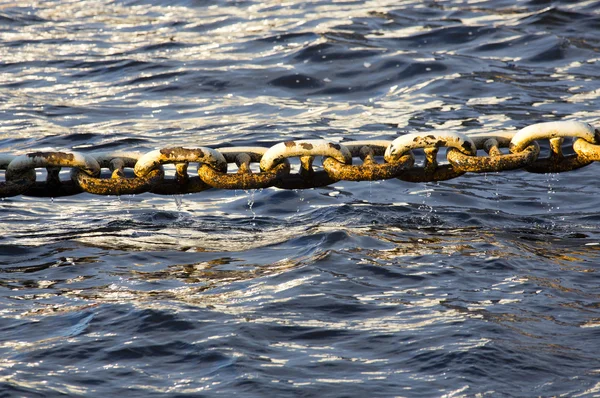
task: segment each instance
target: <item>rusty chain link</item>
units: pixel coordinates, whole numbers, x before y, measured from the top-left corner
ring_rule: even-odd
[[[325,186],[339,181],[339,179],[333,178],[324,170],[316,171],[313,168],[313,159],[317,156],[331,157],[344,164],[351,164],[352,160],[352,156],[348,148],[340,144],[327,140],[299,140],[297,141],[289,141],[277,144],[267,150],[260,162],[260,167],[262,171],[272,171],[278,164],[291,157],[300,157],[301,167],[298,174],[288,174],[285,179],[280,180],[275,186],[279,188],[288,189],[302,189]]]
[[[10,197],[19,195],[27,191],[32,186],[35,184],[36,176],[34,168],[18,176],[13,176],[12,179],[6,179],[6,181],[0,183],[0,197]],[[0,154],[0,170],[7,170],[9,165],[15,158],[15,156],[5,154]]]
[[[127,177],[124,168],[134,168],[142,155],[138,153],[98,153],[92,155],[99,164],[101,168],[108,168],[111,172],[111,178],[106,178],[96,177],[88,174],[77,168],[73,168],[71,172],[71,177],[84,191],[101,195],[115,195],[136,194],[150,191],[156,185],[164,179],[164,169],[160,165],[147,172],[146,176],[140,177],[135,176]]]
[[[451,164],[445,165],[439,165],[437,161],[437,156],[439,149],[443,147],[454,148],[465,154],[472,156],[476,155],[476,145],[467,135],[451,132],[422,135],[417,133],[403,135],[395,139],[387,149],[384,156],[386,161],[390,163],[396,161],[402,156],[413,149],[423,149],[426,157],[423,167],[414,167],[397,177],[405,181],[414,182],[440,181],[458,177],[466,172],[454,168]]]
[[[363,162],[361,166],[356,166],[343,163],[333,157],[326,157],[323,162],[323,167],[332,180],[363,181],[370,181],[388,179],[399,176],[403,171],[413,166],[414,162],[414,156],[410,153],[404,155],[397,159],[387,163],[377,163],[374,156],[383,156],[387,148],[391,145],[391,141],[353,141],[355,142],[344,143],[353,157],[360,157]]]
[[[595,130],[590,124],[572,121],[566,122],[562,122],[552,122],[540,123],[528,126],[518,131],[512,139],[510,145],[511,153],[519,152],[523,150],[532,142],[536,140],[546,139],[550,141],[550,154],[548,158],[537,160],[525,167],[527,171],[536,173],[561,172],[574,170],[591,164],[593,161],[577,154],[565,156],[562,151],[562,145],[564,138],[582,139],[594,145],[597,139]]]
[[[53,197],[71,195],[84,192],[99,195],[117,195],[150,192],[158,194],[176,194],[198,192],[211,188],[244,190],[273,187],[285,189],[301,189],[325,186],[340,181],[369,181],[396,178],[412,182],[439,181],[457,177],[465,173],[495,172],[522,169],[536,173],[562,172],[576,169],[600,160],[600,131],[586,123],[564,121],[533,124],[515,132],[469,135],[452,132],[416,133],[402,135],[392,141],[377,140],[338,142],[323,139],[287,141],[270,147],[184,148],[180,147],[155,150],[144,154],[123,152],[85,154],[78,152],[34,152],[17,156],[9,153],[0,154],[0,170],[4,170],[5,181],[0,181],[0,198],[20,195]],[[541,159],[539,141],[549,140],[549,155]],[[564,139],[572,140],[573,154],[565,155],[562,149]],[[413,150],[422,150],[426,157],[421,165],[416,165]],[[174,178],[165,177],[164,164],[173,164],[175,169]],[[289,158],[299,157],[299,171],[292,173]],[[188,176],[188,163],[198,163],[197,176]],[[46,169],[46,181],[36,181],[36,169]],[[439,164],[437,157],[441,148],[445,148],[447,164]],[[66,167],[71,168],[70,179],[60,179],[60,171]],[[316,157],[322,157],[321,167],[312,165]],[[237,172],[228,172],[228,164],[236,164]],[[353,165],[353,158],[361,159],[362,164]],[[101,174],[101,169],[107,169],[110,173]],[[252,163],[260,165],[252,171]]]
[[[499,148],[509,148],[511,139],[505,135],[475,135],[470,137],[475,144],[478,150],[483,149],[488,156],[475,156],[467,155],[454,148],[449,149],[447,155],[448,160],[454,169],[464,172],[472,172],[476,173],[495,172],[512,170],[524,167],[536,161],[540,151],[539,145],[534,141],[522,150],[514,153],[504,154]]]
[[[250,168],[250,162],[259,163],[269,148],[257,147],[234,147],[232,148],[219,148],[218,150],[224,157],[228,163],[236,163],[238,170],[236,174],[231,174],[219,171],[207,164],[202,164],[198,171],[200,178],[207,184],[214,188],[229,189],[255,189],[271,187],[275,185],[285,176],[289,174],[290,170],[290,165],[289,160],[285,159],[269,171],[262,171],[255,174]]]
[[[23,193],[29,196],[48,197],[67,196],[77,194],[83,192],[83,188],[81,187],[73,180],[62,181],[60,178],[60,172],[63,167],[77,168],[88,175],[97,177],[100,173],[100,167],[97,161],[89,155],[76,152],[35,152],[15,157],[8,165],[5,174],[7,184],[12,182],[30,178],[33,172],[34,183]],[[35,182],[35,168],[45,168],[47,172],[47,177],[45,182]]]
[[[140,178],[148,177],[152,171],[165,164],[175,164],[176,172],[174,179],[164,179],[158,184],[152,187],[150,192],[158,194],[177,194],[198,192],[212,188],[198,177],[188,177],[187,170],[189,163],[199,163],[199,169],[201,164],[208,164],[218,171],[225,172],[227,169],[227,162],[222,154],[214,149],[205,147],[193,148],[174,147],[176,148],[165,148],[149,152],[143,155],[137,162],[134,167],[135,174]]]

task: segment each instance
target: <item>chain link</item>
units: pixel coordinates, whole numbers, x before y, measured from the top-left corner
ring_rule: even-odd
[[[224,172],[227,170],[227,162],[222,154],[214,149],[206,147],[193,148],[173,147],[152,151],[143,155],[137,162],[134,167],[135,175],[141,178],[148,177],[151,171],[165,164],[174,164],[176,169],[175,179],[163,179],[149,191],[153,193],[169,195],[174,194],[193,193],[203,191],[212,187],[211,185],[207,184],[198,177],[189,177],[187,171],[189,163],[199,163],[199,169],[201,164],[207,164],[219,171]]]
[[[361,181],[370,181],[388,179],[397,177],[404,171],[413,166],[414,162],[414,157],[411,152],[403,155],[397,160],[380,164],[376,162],[375,156],[383,156],[387,148],[391,145],[392,141],[356,141],[354,142],[344,143],[353,157],[360,157],[364,164],[358,166],[345,164],[333,157],[326,157],[323,162],[323,166],[328,175],[334,180]]]
[[[236,174],[231,174],[216,170],[211,166],[207,164],[202,164],[198,171],[199,175],[203,182],[215,188],[228,189],[255,189],[271,187],[276,185],[280,182],[282,178],[290,173],[290,163],[286,158],[280,163],[274,166],[268,171],[262,171],[255,174],[250,168],[250,162],[257,163],[261,161],[269,148],[257,147],[235,147],[233,148],[219,148],[218,150],[224,157],[228,163],[236,163],[238,170]]]
[[[313,168],[313,163],[315,156],[331,157],[343,164],[352,164],[352,156],[348,148],[335,142],[322,139],[324,140],[307,140],[289,141],[277,144],[267,150],[260,162],[260,168],[264,171],[270,171],[278,164],[291,157],[300,157],[301,166],[298,174],[288,174],[285,179],[281,180],[274,186],[285,189],[304,189],[325,186],[339,181],[339,179],[333,178],[324,170],[315,171]]]
[[[282,142],[271,147],[185,148],[164,148],[143,154],[124,152],[83,154],[79,152],[35,152],[22,155],[0,154],[0,170],[4,170],[5,181],[0,181],[0,198],[21,195],[53,197],[71,195],[83,192],[100,195],[137,194],[147,192],[159,194],[174,194],[198,192],[211,188],[228,189],[254,189],[272,187],[287,189],[300,189],[320,187],[340,181],[369,181],[396,178],[413,182],[439,181],[457,177],[467,172],[494,172],[521,169],[536,173],[559,172],[573,170],[600,160],[600,131],[585,123],[564,121],[534,124],[515,132],[467,135],[453,132],[417,133],[403,135],[392,141],[372,140],[337,143],[329,140],[301,140]],[[548,157],[539,159],[541,140],[550,140],[550,152]],[[572,139],[574,154],[564,155],[562,149],[565,138]],[[426,156],[423,165],[416,166],[413,150],[422,150]],[[164,164],[175,164],[175,178],[165,178]],[[60,170],[65,167],[71,167],[70,180],[60,180]],[[292,173],[289,158],[300,158],[299,171]],[[46,181],[36,181],[36,169],[46,168]],[[188,176],[188,163],[198,163],[197,176]],[[445,148],[447,163],[439,164],[437,157],[440,148]],[[313,162],[316,157],[322,157],[322,169],[314,169]],[[237,172],[228,173],[228,164],[237,164]],[[258,163],[260,170],[253,171],[251,163]],[[353,165],[353,158],[359,158],[363,164]],[[110,174],[101,175],[101,169],[108,169]],[[486,156],[478,156],[478,150],[484,151]],[[504,153],[501,148],[508,148],[509,153]]]
[[[438,165],[437,158],[439,148],[454,148],[469,156],[475,156],[477,151],[475,143],[466,135],[453,132],[443,132],[441,133],[432,133],[425,135],[417,133],[407,134],[396,138],[386,150],[384,158],[388,162],[393,162],[398,160],[402,156],[413,149],[423,149],[426,158],[423,167],[414,167],[397,177],[405,181],[414,182],[421,182],[440,181],[455,178],[466,172],[454,168],[452,164]]]
[[[36,176],[34,168],[17,176],[13,176],[12,180],[6,179],[6,181],[0,183],[0,197],[8,197],[17,196],[27,191],[32,186],[35,184]],[[0,154],[0,170],[7,170],[10,163],[14,160],[16,156],[5,154]]]
[[[71,177],[84,191],[95,194],[102,195],[114,195],[137,194],[149,191],[164,179],[164,170],[161,164],[147,172],[146,176],[140,177],[126,177],[125,168],[134,168],[142,155],[139,153],[116,153],[98,153],[92,155],[99,164],[101,168],[108,168],[111,172],[111,178],[103,178],[88,175],[78,168],[73,168],[71,172]]]
[[[583,159],[587,161],[600,161],[600,145],[593,144],[588,142],[583,139],[577,139],[573,144],[573,148],[577,155]],[[600,141],[599,136],[600,136],[600,132],[597,128],[595,131],[597,137],[596,142]]]
[[[83,188],[71,179],[66,181],[61,181],[60,176],[60,172],[63,167],[77,168],[88,175],[97,177],[100,173],[100,167],[97,161],[91,156],[77,152],[35,152],[15,157],[8,165],[5,174],[7,183],[31,178],[33,171],[34,184],[27,188],[24,193],[29,196],[46,197],[69,196],[83,192]],[[35,168],[45,168],[47,172],[47,177],[45,183],[35,182]]]
[[[561,172],[574,170],[590,164],[594,162],[576,154],[565,156],[562,151],[563,140],[567,138],[582,139],[592,144],[596,143],[596,135],[594,129],[590,124],[572,121],[562,122],[548,122],[531,125],[524,128],[515,134],[511,141],[510,146],[511,152],[515,153],[521,151],[533,141],[538,140],[546,139],[550,141],[550,154],[548,158],[538,159],[525,167],[527,171],[535,173]]]
[[[448,160],[454,169],[464,172],[470,172],[479,173],[507,171],[525,167],[536,161],[540,151],[539,145],[534,141],[522,150],[514,153],[504,154],[499,148],[508,148],[512,139],[504,135],[492,136],[486,135],[484,136],[474,136],[470,137],[475,144],[478,150],[483,149],[488,156],[475,156],[467,155],[454,148],[449,149],[447,156]]]

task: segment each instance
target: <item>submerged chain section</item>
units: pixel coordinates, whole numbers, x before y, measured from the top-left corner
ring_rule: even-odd
[[[158,194],[178,194],[198,192],[211,188],[244,190],[273,187],[285,189],[304,189],[324,186],[340,181],[370,181],[396,178],[412,182],[423,182],[447,180],[467,173],[498,172],[522,168],[533,173],[563,172],[574,170],[600,160],[600,131],[586,123],[571,121],[536,123],[515,132],[469,135],[453,132],[415,133],[400,136],[392,141],[379,140],[351,141],[339,143],[324,139],[287,141],[268,148],[260,147],[195,148],[169,147],[145,153],[115,152],[84,153],[67,151],[53,152],[34,152],[21,155],[0,154],[0,170],[4,170],[5,181],[0,181],[0,198],[21,195],[47,197],[67,196],[85,192],[100,195],[137,194],[147,192]],[[540,141],[549,140],[549,156],[540,159]],[[562,152],[565,138],[572,140],[572,154],[566,155]],[[173,164],[175,169],[174,177],[165,177],[164,164]],[[299,157],[299,172],[292,172],[289,158]],[[422,150],[426,159],[416,166],[414,150]],[[46,169],[46,181],[36,181],[36,169]],[[438,164],[438,151],[446,147],[446,163]],[[187,171],[190,163],[198,165],[196,175],[190,176]],[[322,157],[321,170],[315,170],[313,164],[315,157]],[[69,178],[61,177],[61,170],[67,167],[71,169]],[[236,163],[237,172],[228,172],[228,165]],[[362,163],[358,165],[353,164],[353,158],[359,158]],[[259,165],[252,170],[251,163]],[[102,169],[109,170],[103,176]]]

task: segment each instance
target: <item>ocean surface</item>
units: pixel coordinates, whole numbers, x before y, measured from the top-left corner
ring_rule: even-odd
[[[164,196],[149,194],[104,197],[87,194],[54,198],[13,197],[0,200],[0,397],[215,396],[272,397],[467,397],[600,396],[600,164],[567,173],[535,174],[523,171],[467,175],[440,183],[378,182],[340,182],[317,190],[212,190],[190,195]],[[4,1],[0,1],[0,153],[21,154],[38,150],[107,151],[146,151],[173,146],[271,146],[290,139],[391,140],[404,133],[449,131],[471,134],[513,131],[538,122],[576,120],[600,127],[600,1],[389,1],[64,0]]]

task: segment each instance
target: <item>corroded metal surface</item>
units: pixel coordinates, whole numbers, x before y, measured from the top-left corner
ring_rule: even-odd
[[[401,136],[395,139],[387,149],[384,156],[387,162],[393,162],[410,150],[424,148],[440,148],[442,147],[455,148],[466,154],[475,156],[476,152],[476,145],[467,135],[451,132],[436,132],[427,134],[414,133]]]
[[[141,177],[146,177],[153,170],[164,164],[175,164],[176,168],[175,178],[162,179],[161,183],[152,187],[150,192],[164,195],[200,192],[212,188],[198,177],[189,177],[187,173],[187,168],[189,163],[193,163],[206,164],[211,166],[215,169],[224,172],[227,170],[227,163],[223,155],[215,149],[205,147],[193,148],[173,147],[175,148],[165,148],[144,154],[136,163],[134,169],[136,176]]]
[[[275,166],[281,163],[286,159],[292,157],[300,157],[301,165],[299,173],[289,173],[286,178],[278,181],[275,186],[284,189],[304,189],[325,186],[336,182],[340,180],[332,178],[323,170],[315,171],[312,166],[313,160],[315,156],[332,157],[345,164],[351,164],[352,157],[348,149],[344,145],[327,140],[300,140],[296,141],[289,141],[277,144],[270,148],[263,156],[260,162],[260,167],[262,171],[272,171]]]
[[[137,162],[134,168],[135,174],[139,177],[144,177],[153,169],[157,168],[159,165],[183,163],[204,163],[209,165],[218,170],[225,172],[227,168],[227,163],[223,155],[214,149],[205,147],[193,148],[173,147],[175,148],[165,148],[149,152],[143,155]]]
[[[564,139],[560,137],[550,138],[550,154],[548,158],[538,159],[530,165],[524,168],[528,171],[534,173],[553,173],[570,171],[575,170],[588,165],[594,162],[581,157],[577,153],[571,155],[565,156],[562,151],[562,144]]]
[[[36,152],[18,156],[11,161],[6,170],[6,176],[7,180],[11,180],[16,176],[36,168],[61,167],[77,167],[89,175],[97,176],[100,172],[100,167],[97,161],[91,156],[76,152]]]
[[[457,177],[465,173],[464,171],[456,170],[450,165],[438,165],[437,158],[437,153],[441,147],[455,148],[468,155],[474,156],[477,150],[474,142],[467,135],[450,132],[444,132],[440,133],[436,132],[431,134],[424,135],[416,133],[404,135],[395,139],[387,149],[384,156],[387,162],[392,163],[396,161],[407,152],[413,149],[423,149],[426,157],[423,167],[413,167],[397,177],[404,181],[417,182],[441,181]]]
[[[464,172],[453,168],[451,164],[439,165],[437,162],[437,156],[439,149],[436,147],[429,147],[427,148],[423,148],[426,158],[423,167],[414,167],[401,174],[398,178],[404,181],[416,183],[438,181],[443,181],[458,177],[466,173]]]
[[[83,192],[82,188],[71,180],[61,181],[59,175],[61,168],[66,167],[76,168],[87,175],[96,176],[100,174],[100,166],[94,158],[85,154],[74,152],[35,152],[14,157],[7,166],[5,175],[6,181],[0,191],[1,196],[15,196],[18,192],[29,196],[48,197],[69,196]],[[47,168],[47,177],[45,182],[36,182],[35,168]]]
[[[121,176],[107,178],[100,178],[89,176],[77,169],[73,169],[71,173],[71,178],[86,192],[98,195],[114,195],[137,194],[150,191],[152,187],[156,186],[164,177],[164,171],[161,167],[150,171],[145,177],[128,178]]]
[[[495,143],[486,148],[490,156],[473,156],[467,155],[453,148],[449,149],[447,153],[447,159],[457,171],[481,173],[484,172],[495,172],[512,170],[524,167],[533,163],[538,157],[540,150],[539,146],[535,141],[520,152],[509,154],[504,154],[500,151],[498,142],[494,140]]]
[[[270,171],[266,171],[257,173],[253,173],[248,167],[241,167],[236,174],[220,172],[205,164],[200,167],[198,171],[201,180],[212,187],[223,189],[255,189],[271,187],[277,184],[283,176],[289,174],[290,170],[290,165],[287,161],[277,165]]]
[[[290,173],[290,166],[289,162],[286,158],[272,170],[255,173],[250,169],[250,162],[258,163],[269,149],[264,147],[228,147],[218,149],[228,163],[235,163],[238,167],[237,173],[227,173],[216,170],[210,166],[205,164],[201,165],[198,171],[200,178],[207,184],[214,188],[227,189],[257,189],[271,187],[275,185],[281,178]]]
[[[327,156],[332,157],[345,164],[351,164],[352,160],[352,156],[346,147],[332,141],[326,140],[300,140],[296,141],[289,141],[277,144],[270,148],[263,156],[260,162],[260,169],[267,172],[280,163],[286,158],[295,157],[309,156],[313,157],[318,156]]]
[[[164,171],[162,166],[152,170],[144,177],[136,177],[130,178],[126,177],[124,169],[134,167],[141,155],[137,153],[99,153],[94,156],[102,168],[108,168],[112,173],[111,178],[103,178],[90,176],[76,168],[72,169],[71,174],[71,178],[86,192],[98,195],[115,195],[136,194],[147,192],[164,178]]]
[[[350,165],[342,163],[332,157],[326,157],[323,162],[323,167],[327,173],[332,179],[354,181],[369,181],[389,179],[398,177],[404,171],[413,166],[414,162],[414,156],[410,153],[404,155],[397,161],[389,163],[377,163],[374,156],[382,156],[391,143],[390,141],[371,142],[363,141],[344,143],[353,157],[359,157],[363,160],[363,165]]]
[[[395,178],[408,169],[414,164],[414,157],[410,154],[405,154],[397,163],[384,163],[380,164],[368,159],[361,165],[346,165],[338,161],[334,158],[329,157],[324,160],[323,166],[328,175],[335,180],[360,181],[371,181]]]
[[[539,158],[534,162],[526,167],[527,171],[535,173],[561,172],[574,170],[589,165],[592,161],[579,156],[577,153],[565,156],[562,151],[562,145],[564,138],[582,139],[590,143],[595,144],[597,139],[597,134],[593,127],[586,123],[571,121],[558,121],[552,122],[540,123],[528,126],[520,130],[512,139],[510,145],[511,152],[515,153],[521,151],[532,142],[536,140],[550,140],[550,155],[546,158]]]
[[[588,142],[583,139],[577,139],[573,144],[573,148],[575,152],[576,152],[578,156],[586,161],[600,161],[600,145],[593,144]],[[598,130],[595,131],[598,132]]]
[[[305,189],[325,186],[341,180],[356,181],[369,181],[396,178],[411,182],[441,181],[457,177],[467,172],[493,172],[523,168],[534,173],[562,172],[576,169],[600,160],[600,132],[588,124],[575,122],[551,122],[532,125],[517,132],[466,135],[452,132],[406,134],[392,141],[382,140],[351,141],[342,143],[325,140],[303,140],[282,142],[271,147],[181,148],[166,148],[142,154],[133,152],[118,152],[87,154],[75,152],[36,152],[24,155],[0,154],[0,170],[5,169],[5,182],[0,181],[0,197],[22,195],[55,197],[85,192],[101,195],[117,195],[149,192],[168,195],[200,192],[211,188],[230,189],[252,189],[272,187],[287,189]],[[550,154],[547,158],[539,159],[539,140],[550,140]],[[563,155],[562,145],[565,138],[572,138],[575,154]],[[415,166],[413,150],[421,149],[426,155],[422,166]],[[300,157],[300,167],[298,173],[290,173],[290,157]],[[175,177],[165,178],[163,164],[175,164]],[[47,168],[46,182],[36,182],[36,168]],[[439,148],[448,148],[445,155],[450,164],[437,164]],[[71,167],[71,180],[61,181],[59,175],[62,167]],[[198,163],[198,176],[188,176],[188,163]],[[318,156],[323,157],[323,170],[313,169],[313,162]],[[237,163],[237,173],[227,173],[227,163]],[[111,171],[110,178],[100,176],[101,167]],[[360,157],[362,164],[352,165],[352,157]],[[260,171],[252,171],[250,163],[259,163]],[[489,156],[477,156],[477,150],[484,150]],[[503,153],[500,149],[509,147],[511,153]],[[126,168],[134,170],[134,176],[125,172]]]

